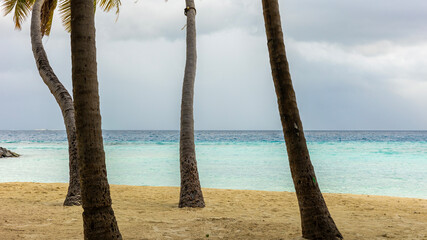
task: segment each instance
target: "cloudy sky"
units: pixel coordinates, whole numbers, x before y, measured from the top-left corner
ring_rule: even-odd
[[[365,0],[353,1],[331,0],[306,0],[300,1],[280,0],[280,4],[287,51],[301,115],[306,130],[372,130],[427,130],[427,4],[426,0]],[[103,129],[179,129],[180,98],[185,59],[185,30],[181,30],[187,21],[183,14],[184,0],[140,0],[136,1],[124,1],[117,23],[115,14],[96,12],[98,66],[103,124]],[[269,63],[262,13],[261,0],[196,0],[198,40],[198,63],[195,94],[195,129],[281,129]],[[0,129],[64,129],[59,107],[39,76],[32,56],[29,33],[29,18],[25,23],[22,31],[14,30],[11,16],[0,17]],[[62,26],[56,14],[51,35],[43,40],[51,63],[59,78],[71,93],[71,64],[69,36]]]

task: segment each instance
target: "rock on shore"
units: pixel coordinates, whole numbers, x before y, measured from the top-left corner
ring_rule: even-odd
[[[19,157],[20,155],[4,148],[0,147],[0,158],[7,157]]]

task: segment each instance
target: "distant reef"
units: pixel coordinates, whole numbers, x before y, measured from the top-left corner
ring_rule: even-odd
[[[0,147],[0,158],[9,157],[19,157],[20,155],[4,148]]]

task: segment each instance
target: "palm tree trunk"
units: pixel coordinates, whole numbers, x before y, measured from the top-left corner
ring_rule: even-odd
[[[179,207],[198,207],[203,208],[205,205],[199,179],[199,173],[198,175],[194,138],[194,125],[193,110],[194,88],[194,84],[196,72],[197,53],[196,50],[196,34],[195,17],[196,13],[194,0],[186,0],[186,7],[185,11],[187,18],[187,31],[186,42],[187,46],[186,53],[186,62],[182,93],[181,113],[180,136],[180,162],[181,184]]]
[[[101,119],[99,103],[97,71],[94,17],[94,4],[93,0],[71,0],[71,41],[72,63],[72,72],[74,105],[76,113],[76,123],[78,151],[78,158],[81,181],[83,215],[84,235],[85,239],[122,239],[114,214],[107,176],[101,126]]]
[[[66,89],[58,79],[50,65],[42,43],[41,22],[40,18],[42,5],[46,0],[36,0],[33,6],[31,22],[31,39],[32,49],[39,73],[41,77],[55,98],[61,110],[63,117],[67,135],[69,155],[69,186],[67,195],[64,204],[66,206],[81,205],[80,181],[79,176],[77,158],[77,152],[76,133],[74,111],[73,101],[71,96]]]
[[[342,235],[337,228],[329,212],[320,190],[310,158],[296,101],[295,93],[292,84],[284,43],[279,10],[278,0],[262,0],[264,17],[272,72],[278,103],[279,109],[287,150],[292,175],[300,210],[303,237],[309,239],[342,239]]]

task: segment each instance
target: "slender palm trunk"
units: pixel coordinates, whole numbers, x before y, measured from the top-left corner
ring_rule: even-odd
[[[320,190],[310,158],[296,101],[295,93],[292,84],[284,43],[279,10],[278,0],[262,0],[264,17],[273,79],[278,100],[279,109],[287,150],[293,180],[298,200],[301,218],[302,230],[303,237],[309,239],[342,239],[342,236],[336,226],[329,212]]]
[[[66,89],[58,79],[50,65],[42,43],[41,25],[41,21],[40,19],[42,6],[45,0],[36,0],[33,6],[31,22],[31,39],[32,49],[39,73],[43,80],[55,98],[61,110],[65,124],[68,141],[69,159],[69,186],[67,195],[63,205],[69,206],[74,205],[81,205],[80,181],[79,176],[77,158],[77,152],[76,133],[74,111],[73,101],[71,96]]]
[[[85,239],[101,239],[105,240],[116,239],[122,239],[113,211],[106,169],[101,126],[101,119],[99,103],[97,71],[94,17],[94,4],[93,0],[71,0],[71,39],[73,92],[76,122],[78,153],[78,158],[81,181],[83,215],[84,235]]]
[[[181,114],[180,137],[180,162],[181,184],[179,207],[204,207],[205,205],[200,184],[196,158],[194,138],[193,100],[194,98],[194,84],[196,72],[197,53],[196,50],[196,34],[195,17],[196,13],[194,0],[186,0],[186,8],[185,12],[187,17],[187,31],[186,42],[187,46],[186,53],[186,62],[182,93]]]

